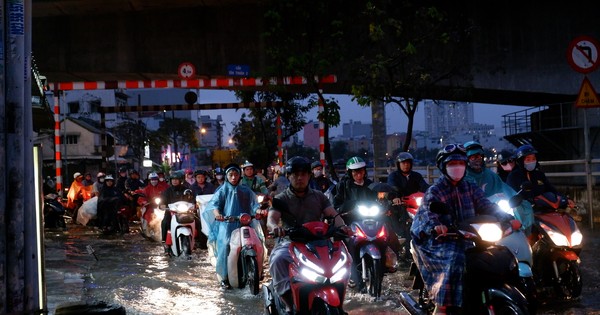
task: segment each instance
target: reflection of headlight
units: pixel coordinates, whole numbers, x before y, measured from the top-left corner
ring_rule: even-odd
[[[420,207],[421,206],[423,197],[416,197],[415,199],[416,205]]]
[[[362,216],[369,217],[376,216],[379,214],[380,210],[379,206],[375,205],[370,206],[360,205],[358,207],[358,211]]]
[[[157,197],[154,199],[155,204],[158,205],[161,203],[161,198]]]
[[[496,242],[502,238],[503,233],[501,228],[498,223],[484,223],[482,224],[473,224],[473,226],[477,231],[482,240],[489,242]]]

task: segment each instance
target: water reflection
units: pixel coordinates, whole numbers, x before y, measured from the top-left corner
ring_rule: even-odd
[[[137,233],[107,237],[102,235],[94,228],[77,225],[69,225],[69,232],[46,232],[46,281],[49,313],[54,314],[57,306],[68,302],[91,301],[102,301],[123,305],[129,314],[263,314],[263,304],[260,293],[257,297],[250,294],[248,288],[221,291],[214,271],[204,250],[195,250],[191,261],[181,257],[170,258],[163,255],[163,250],[160,244],[145,239]],[[398,290],[397,281],[386,280],[386,290],[390,295],[390,299],[374,302],[369,296],[349,292],[345,309],[351,314],[403,314],[403,309],[395,297]],[[87,245],[91,246],[98,260],[86,250]]]

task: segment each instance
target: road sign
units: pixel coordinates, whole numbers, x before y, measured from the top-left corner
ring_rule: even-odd
[[[575,105],[578,108],[585,108],[600,107],[600,101],[595,91],[587,77],[584,77]]]
[[[187,79],[191,78],[196,75],[195,74],[195,67],[192,63],[188,62],[182,62],[178,67],[178,76],[183,79]]]
[[[248,77],[249,75],[250,69],[249,65],[228,65],[227,67],[227,71],[229,76],[239,76]]]
[[[594,38],[587,36],[581,36],[576,38],[570,43],[567,55],[568,62],[575,71],[585,74],[589,73],[597,69],[600,64],[598,60],[598,53],[600,46],[599,42]]]

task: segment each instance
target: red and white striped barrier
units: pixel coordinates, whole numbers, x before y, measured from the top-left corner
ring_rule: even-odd
[[[141,81],[137,80],[123,81],[90,81],[50,83],[50,90],[93,90],[116,89],[175,88],[206,88],[204,89],[219,88],[252,87],[260,87],[272,85],[305,85],[309,83],[306,77],[298,76],[287,76],[289,77],[255,78],[234,78],[230,77],[224,78],[202,79],[159,80],[145,80]],[[315,76],[314,81],[320,84],[331,84],[337,82],[337,75],[327,75],[320,77]]]

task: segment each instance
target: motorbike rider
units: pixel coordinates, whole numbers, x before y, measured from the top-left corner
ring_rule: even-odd
[[[268,187],[270,191],[270,196],[273,197],[278,194],[284,190],[288,187],[290,183],[286,176],[285,175],[285,168],[278,165],[276,166],[275,167],[275,174],[274,179],[272,184]]]
[[[415,247],[416,264],[421,272],[425,285],[434,301],[435,307],[434,314],[459,314],[462,306],[462,294],[463,290],[462,277],[465,266],[465,243],[459,240],[446,239],[442,241],[437,240],[436,235],[445,235],[448,230],[448,225],[459,223],[467,218],[483,214],[495,215],[502,222],[510,221],[513,227],[520,227],[520,223],[485,197],[484,192],[472,181],[464,180],[466,169],[467,160],[465,148],[459,144],[449,144],[438,152],[436,158],[436,164],[442,175],[437,180],[427,191],[411,227],[412,242]],[[441,202],[447,207],[449,216],[441,216],[430,209],[432,202]]]
[[[126,189],[125,184],[128,178],[128,171],[127,167],[123,166],[119,168],[118,176],[116,180],[115,187],[122,193],[126,191]]]
[[[195,196],[199,195],[212,194],[215,192],[215,188],[213,184],[209,180],[208,172],[204,170],[196,170],[194,173],[195,181],[190,187]]]
[[[255,174],[255,169],[253,164],[247,160],[241,165],[243,175],[240,182],[241,184],[251,188],[254,193],[268,195],[268,190],[266,184],[266,182]]]
[[[169,187],[169,185],[166,180],[164,172],[162,170],[158,170],[156,173],[158,176],[159,181],[157,186],[164,191],[165,190]]]
[[[184,184],[184,175],[182,171],[176,171],[172,173],[170,178],[171,184],[168,188],[163,191],[161,195],[161,200],[160,209],[166,209],[169,204],[179,201],[185,201],[193,203],[195,202],[190,189],[189,194],[186,193],[187,188]],[[170,211],[165,211],[163,219],[161,223],[161,231],[162,233],[161,238],[165,254],[170,255],[171,251],[170,246],[166,244],[167,235],[170,228],[172,215]]]
[[[409,227],[406,223],[409,219],[408,211],[402,205],[402,198],[417,192],[425,192],[429,187],[429,185],[420,173],[413,170],[414,157],[409,152],[400,152],[396,159],[396,169],[390,173],[387,179],[387,183],[393,187],[395,191],[395,195],[392,200],[392,210],[390,219],[393,230],[399,235],[406,239],[404,246],[406,247],[405,254],[402,258],[407,261],[411,258],[409,249],[410,243],[410,236]]]
[[[515,165],[515,161],[513,157],[513,156],[498,154],[496,161],[496,167],[497,173],[503,182],[507,181],[508,174],[514,169]]]
[[[298,156],[288,159],[285,165],[285,173],[290,182],[289,187],[274,197],[272,201],[272,205],[269,210],[267,222],[269,231],[275,235],[281,237],[285,236],[285,229],[313,221],[320,221],[325,217],[333,217],[338,214],[329,200],[322,192],[310,188],[309,183],[311,172],[311,165],[308,159]],[[272,250],[269,262],[270,273],[276,291],[286,306],[286,312],[291,313],[293,303],[289,275],[289,266],[292,262],[289,247],[290,241],[287,237],[277,243]],[[345,224],[341,216],[336,216],[334,226],[343,227],[346,233],[350,235],[352,231]]]
[[[509,186],[495,173],[486,167],[484,160],[485,153],[481,144],[476,141],[470,141],[463,144],[466,150],[467,160],[467,167],[466,178],[473,180],[484,192],[485,196],[489,197],[499,193],[503,194],[508,198],[515,195],[516,191]],[[522,223],[522,229],[527,236],[531,231],[531,227],[534,219],[533,214],[533,210],[530,203],[526,201],[515,209],[516,218]]]
[[[115,181],[112,175],[108,174],[105,178],[105,183],[98,197],[97,208],[97,217],[98,227],[102,229],[105,234],[108,234],[116,232],[117,222],[117,213],[125,199],[122,193],[116,188]]]
[[[220,221],[227,216],[238,216],[243,213],[266,215],[266,210],[261,209],[254,192],[247,186],[240,184],[241,174],[241,170],[238,165],[232,163],[225,167],[225,172],[226,182],[216,191],[211,199],[202,213],[203,218],[210,228],[208,238],[209,250],[212,250],[216,260],[216,272],[221,280],[220,284],[223,289],[232,289],[228,278],[227,261],[231,233],[240,226],[240,222],[235,222],[223,223],[214,221]],[[264,235],[259,223],[254,219],[251,224],[264,244]]]
[[[359,201],[377,201],[378,197],[377,193],[368,187],[373,183],[367,176],[366,163],[361,157],[352,157],[346,162],[347,175],[336,185],[336,194],[334,197],[333,207],[339,212],[344,213],[352,211]],[[348,248],[349,253],[353,254],[353,266],[351,274],[350,286],[353,287],[356,283],[360,283],[356,265],[360,260],[356,251],[353,241],[349,239],[344,239],[345,243]],[[395,233],[389,233],[388,238],[388,245],[394,252],[397,255],[401,249],[401,246],[398,237]],[[345,216],[345,221],[349,223],[359,219],[353,214],[349,214]],[[362,290],[361,286],[358,290]]]
[[[162,192],[168,188],[168,186],[166,187],[161,187],[159,184],[159,178],[157,174],[158,173],[153,172],[151,173],[150,173],[148,177],[149,181],[149,185],[145,186],[141,191],[146,197],[149,202],[153,203],[155,198],[157,197],[161,197]]]
[[[102,172],[98,172],[96,176],[97,176],[97,181],[92,185],[92,189],[91,196],[92,197],[98,196],[101,190],[104,185],[105,178],[106,174]]]
[[[225,177],[225,174],[222,168],[218,167],[214,170],[214,178],[212,182],[212,183],[215,188],[215,190],[219,187],[224,184],[225,180],[224,175]]]
[[[189,188],[195,183],[195,179],[194,172],[192,169],[186,169],[185,172],[185,180],[183,184],[188,188]]]
[[[83,185],[86,186],[91,186],[95,183],[94,182],[92,178],[91,173],[87,172],[86,172],[84,176]]]
[[[71,212],[72,217],[76,219],[77,211],[84,201],[89,200],[91,191],[91,186],[85,186],[83,183],[83,176],[80,172],[76,172],[73,176],[74,180],[71,185],[68,191],[67,196],[67,207]]]
[[[334,184],[330,179],[326,177],[323,171],[323,166],[320,161],[316,161],[311,164],[311,169],[313,176],[309,184],[312,189],[318,189],[324,193]]]

